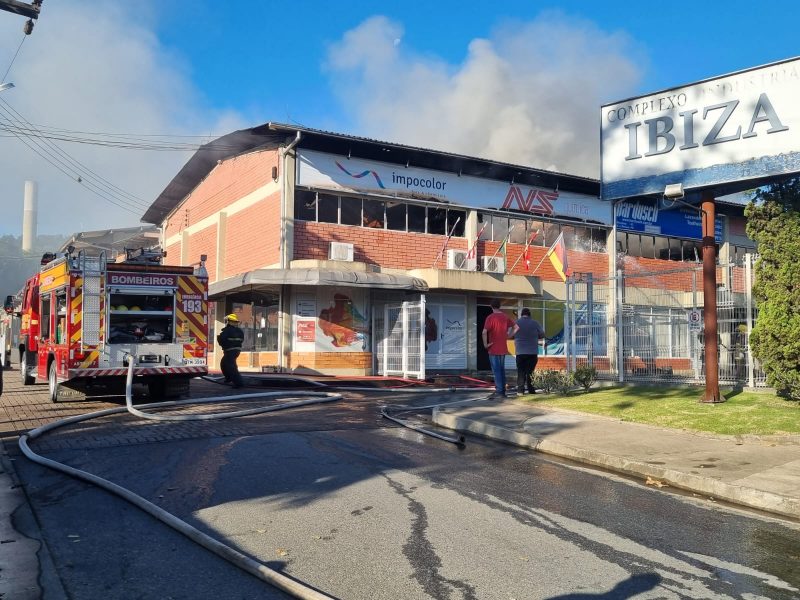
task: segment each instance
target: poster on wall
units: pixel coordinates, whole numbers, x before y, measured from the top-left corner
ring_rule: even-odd
[[[316,319],[298,319],[296,322],[296,338],[298,342],[315,342]]]
[[[316,339],[316,350],[326,352],[364,352],[369,351],[369,322],[365,290],[327,287],[319,287],[317,293],[317,305],[319,309],[317,316]]]
[[[466,336],[466,309],[464,305],[427,303],[426,308],[425,336],[426,350],[426,368],[455,369],[462,369],[466,368],[467,341]]]
[[[303,352],[315,352],[317,305],[316,292],[311,293],[296,293],[294,300],[293,333],[294,339],[294,343],[293,350]]]

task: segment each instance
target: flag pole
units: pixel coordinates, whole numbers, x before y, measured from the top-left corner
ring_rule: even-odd
[[[443,246],[440,251],[433,264],[433,267],[435,267],[439,260],[443,256],[449,242],[454,233],[455,229],[460,221],[462,217],[458,217],[446,238],[444,242]]]
[[[473,243],[469,248],[464,259],[457,267],[461,268],[465,265],[467,260],[469,260],[470,256],[474,251],[477,259],[477,245],[483,232],[487,226],[489,222],[484,222],[480,230],[479,230]]]
[[[540,261],[540,262],[537,266],[531,273],[532,276],[538,269],[544,261],[552,252],[554,247],[558,244],[559,240],[563,235],[563,233],[560,233],[558,237],[551,247],[548,250]]]
[[[511,225],[511,226],[505,239],[496,250],[494,254],[489,258],[493,258],[496,257],[502,247],[507,244],[510,238],[511,234],[514,229],[516,225],[516,223],[515,223]]]
[[[514,268],[519,262],[525,254],[525,253],[530,247],[532,243],[538,236],[538,230],[535,230],[532,235],[529,239],[524,248],[522,253],[519,256],[515,262],[508,271],[509,272],[513,271]]]

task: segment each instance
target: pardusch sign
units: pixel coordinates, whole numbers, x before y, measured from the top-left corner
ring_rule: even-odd
[[[606,200],[663,193],[666,185],[680,183],[689,190],[800,172],[800,58],[785,61],[602,107],[602,198]]]

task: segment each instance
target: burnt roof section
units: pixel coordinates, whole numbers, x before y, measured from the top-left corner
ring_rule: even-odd
[[[388,142],[367,138],[272,122],[227,134],[201,147],[179,172],[144,214],[141,221],[159,224],[211,171],[219,161],[260,148],[276,148],[282,144],[291,142],[300,133],[299,148],[401,165],[405,165],[515,183],[528,186],[555,189],[599,197],[600,189],[599,180],[446,152]]]

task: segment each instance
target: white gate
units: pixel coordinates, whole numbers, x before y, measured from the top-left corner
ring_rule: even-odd
[[[389,303],[377,308],[374,312],[375,318],[373,330],[376,338],[376,353],[377,371],[384,376],[396,376],[421,379],[425,378],[424,326],[425,300],[424,294],[419,301],[406,301],[399,303]]]

